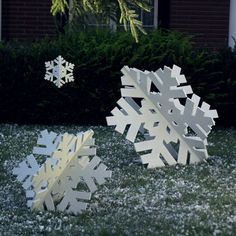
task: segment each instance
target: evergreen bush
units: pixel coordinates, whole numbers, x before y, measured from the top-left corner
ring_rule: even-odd
[[[115,105],[120,96],[120,86],[121,68],[125,65],[143,70],[155,70],[166,65],[171,66],[175,64],[182,68],[182,72],[187,76],[188,82],[192,85],[194,92],[200,96],[218,110],[221,124],[234,125],[235,117],[231,111],[235,111],[236,51],[227,49],[217,53],[204,50],[194,49],[191,44],[191,39],[184,36],[177,32],[151,31],[146,35],[142,35],[138,44],[134,42],[131,36],[123,32],[112,33],[107,30],[79,30],[81,31],[59,36],[55,40],[46,39],[31,44],[13,43],[0,43],[0,121],[6,123],[16,123],[79,124],[83,125],[100,124],[105,124],[105,118]],[[67,61],[75,64],[74,74],[75,82],[69,83],[58,89],[54,84],[44,80],[45,70],[44,62],[55,59],[58,55],[62,55]]]

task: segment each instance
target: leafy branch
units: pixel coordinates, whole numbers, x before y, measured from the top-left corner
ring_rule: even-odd
[[[139,17],[135,9],[139,8],[146,11],[150,11],[150,7],[147,3],[147,0],[107,0],[72,0],[73,8],[71,8],[66,0],[52,0],[51,12],[53,16],[59,13],[64,14],[66,10],[72,11],[80,16],[87,14],[85,13],[98,14],[103,14],[107,16],[112,17],[112,13],[114,16],[114,12],[117,8],[120,13],[120,22],[124,27],[127,32],[129,28],[136,42],[138,42],[138,31],[142,32],[142,33],[146,34],[142,22],[137,18]]]
[[[54,17],[57,13],[65,13],[65,10],[69,8],[68,2],[65,0],[52,0],[51,12]]]

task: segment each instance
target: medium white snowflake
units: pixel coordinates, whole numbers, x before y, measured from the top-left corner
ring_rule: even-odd
[[[147,71],[143,72],[134,68],[134,70],[126,66],[122,69],[124,75],[121,79],[123,87],[121,90],[122,98],[117,102],[120,108],[116,108],[111,111],[113,116],[107,117],[107,121],[108,125],[116,125],[115,129],[122,134],[127,130],[126,138],[134,143],[136,151],[140,153],[143,164],[147,164],[149,168],[153,168],[168,165],[173,165],[179,163],[184,164],[195,163],[206,159],[208,156],[206,147],[207,143],[207,137],[212,127],[215,123],[213,119],[218,117],[216,110],[210,110],[210,105],[204,102],[199,106],[200,99],[197,95],[193,94],[191,86],[178,86],[186,81],[185,76],[180,74],[181,68],[174,65],[172,69],[165,66],[164,70],[160,69],[155,72],[151,72]],[[139,132],[143,134],[143,140],[141,141],[136,137]]]
[[[56,59],[51,61],[45,62],[46,72],[45,76],[45,80],[48,80],[54,83],[56,86],[60,88],[61,87],[66,83],[74,81],[73,73],[74,65],[74,64],[67,62],[63,57],[59,55]]]
[[[77,136],[66,133],[62,135],[44,130],[38,140],[38,146],[33,149],[33,154],[28,156],[26,160],[20,163],[18,167],[13,169],[13,174],[17,175],[17,179],[23,183],[23,186],[26,191],[27,205],[33,209],[44,209],[65,211],[75,213],[79,213],[86,209],[88,200],[91,198],[91,194],[97,190],[96,182],[98,185],[105,184],[105,178],[111,178],[111,171],[108,171],[106,166],[102,164],[100,158],[96,156],[95,139],[91,137],[94,135],[92,130],[76,135]],[[36,159],[37,157],[45,157],[44,163],[40,166]]]

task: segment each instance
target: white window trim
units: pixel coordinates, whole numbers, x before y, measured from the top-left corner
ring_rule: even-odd
[[[2,39],[2,0],[0,0],[0,42]]]
[[[236,40],[236,13],[235,15],[236,11],[236,0],[230,0],[230,9],[229,16],[230,14],[229,19],[229,29],[228,42],[228,46],[232,48],[235,46],[235,43],[232,37],[234,37]]]
[[[71,22],[73,18],[73,15],[71,10],[73,9],[73,1],[71,0],[69,0],[69,22]],[[0,0],[0,1],[1,1],[2,0]]]
[[[159,0],[154,0],[153,3],[153,12],[154,10],[153,19],[153,25],[143,25],[143,27],[148,28],[153,28],[157,29],[158,27],[158,8]],[[140,16],[142,23],[143,21],[143,10],[141,10],[141,12]]]
[[[159,0],[154,0],[154,28],[157,29],[158,27],[158,16],[159,4]]]

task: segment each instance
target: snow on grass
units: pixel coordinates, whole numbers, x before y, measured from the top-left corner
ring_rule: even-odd
[[[236,235],[236,129],[220,129],[213,131],[209,138],[209,152],[211,156],[207,163],[188,166],[175,166],[149,170],[145,169],[140,163],[139,157],[135,152],[132,144],[111,128],[104,127],[50,126],[32,126],[0,125],[0,229],[1,235],[36,235],[40,234],[61,235],[109,235],[113,234],[128,235],[183,235]],[[31,212],[26,206],[25,192],[12,174],[12,169],[30,153],[35,144],[39,133],[46,128],[51,131],[74,133],[92,128],[95,132],[98,155],[113,173],[112,178],[94,194],[87,211],[78,216],[55,212]]]

